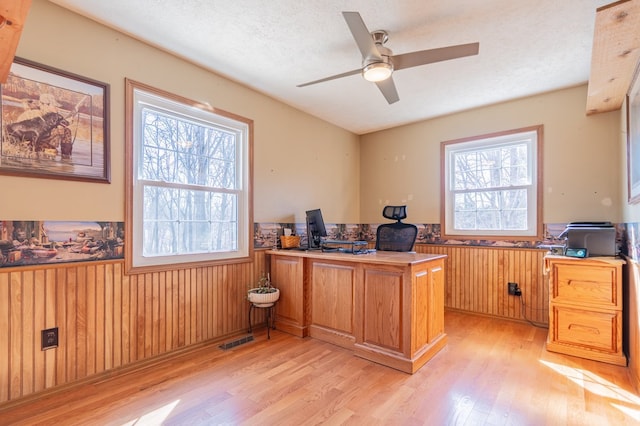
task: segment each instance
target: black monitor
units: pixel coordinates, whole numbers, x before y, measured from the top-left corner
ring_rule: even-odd
[[[315,209],[313,210],[306,211],[306,224],[307,228],[308,248],[311,249],[319,249],[321,246],[321,237],[326,237],[327,234],[321,211],[320,209]]]

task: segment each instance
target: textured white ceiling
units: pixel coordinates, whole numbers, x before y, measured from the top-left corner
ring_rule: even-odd
[[[595,15],[596,9],[611,2],[606,0],[400,0],[309,1],[288,0],[49,0],[52,2],[154,45],[355,133],[360,134],[499,102],[586,83],[589,77]],[[359,68],[361,63],[360,53],[342,16],[341,11],[359,11],[369,30],[383,29],[389,32],[388,47],[396,54],[457,44],[480,42],[479,55],[397,71],[393,76],[400,98],[399,102],[389,105],[375,86],[357,75],[297,89],[298,84]]]

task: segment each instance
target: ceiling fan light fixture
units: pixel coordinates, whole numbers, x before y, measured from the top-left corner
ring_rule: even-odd
[[[385,80],[391,76],[393,70],[393,66],[389,63],[385,62],[376,62],[368,65],[363,68],[362,73],[365,80],[372,82],[377,82]]]

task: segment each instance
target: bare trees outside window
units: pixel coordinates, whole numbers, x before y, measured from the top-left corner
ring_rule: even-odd
[[[444,209],[445,234],[453,236],[512,237],[536,237],[541,223],[540,213],[541,209],[540,185],[541,167],[542,126],[458,140],[443,142],[442,147],[443,184],[442,197]]]
[[[168,263],[231,259],[247,256],[250,244],[250,175],[249,170],[250,122],[191,105],[139,89],[132,89],[132,156],[133,266],[141,266]]]

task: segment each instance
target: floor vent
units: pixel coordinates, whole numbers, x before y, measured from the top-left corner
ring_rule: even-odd
[[[220,349],[226,350],[240,345],[246,343],[253,341],[254,339],[253,335],[250,335],[243,337],[230,342],[225,343],[219,346]]]

